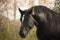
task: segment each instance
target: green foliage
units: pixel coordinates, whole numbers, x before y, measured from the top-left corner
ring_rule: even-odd
[[[31,29],[31,30],[26,37],[27,38],[21,38],[19,35],[20,25],[16,25],[17,24],[21,23],[18,21],[16,23],[14,27],[14,21],[8,20],[7,18],[3,17],[1,18],[0,19],[0,40],[37,40],[36,32],[36,28],[35,27]],[[3,19],[4,22],[2,22]],[[4,29],[4,27],[5,27],[5,28]],[[4,31],[1,31],[2,30]]]
[[[55,0],[55,4],[53,10],[57,12],[58,13],[60,13],[60,0]]]
[[[14,21],[11,20],[8,20],[6,17],[2,17],[2,18],[0,18],[0,40],[37,40],[37,36],[36,36],[36,28],[35,27],[31,29],[31,31],[28,33],[28,35],[26,36],[26,38],[22,38],[19,36],[20,24],[19,23],[21,23],[18,21],[16,23],[14,23]],[[4,22],[2,22],[2,19]],[[17,26],[16,24],[18,24]],[[15,24],[15,25],[14,24]]]
[[[60,0],[55,0],[54,2],[56,7],[60,7]]]
[[[9,35],[7,31],[7,30],[2,31],[4,32],[0,32],[0,40],[8,40],[9,39]]]
[[[8,40],[9,38],[9,33],[7,31],[7,18],[3,16],[0,16],[0,40]]]
[[[60,13],[60,8],[59,7],[55,7],[52,9],[58,13]]]

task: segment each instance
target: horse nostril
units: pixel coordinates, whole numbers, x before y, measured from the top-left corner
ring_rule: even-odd
[[[23,33],[19,32],[19,35],[23,38],[25,38],[25,35]]]

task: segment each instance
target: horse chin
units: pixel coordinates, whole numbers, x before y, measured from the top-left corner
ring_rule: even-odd
[[[22,34],[24,33],[19,33],[19,34],[22,38],[26,38],[26,35]]]
[[[26,38],[26,36],[23,36],[19,35],[23,38]]]

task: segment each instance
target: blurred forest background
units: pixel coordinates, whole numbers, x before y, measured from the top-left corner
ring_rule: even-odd
[[[20,23],[21,25],[19,18],[20,20],[20,15],[21,15],[18,9],[19,8],[21,8],[23,10],[27,9],[33,6],[40,5],[46,6],[46,7],[50,8],[50,9],[60,13],[60,0],[0,0],[0,40],[38,40],[36,36],[36,27],[33,28],[27,36],[27,37],[23,39],[23,38],[20,37],[18,31],[19,33],[20,27]]]

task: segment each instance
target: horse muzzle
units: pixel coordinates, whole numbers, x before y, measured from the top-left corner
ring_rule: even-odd
[[[25,36],[27,35],[25,35],[21,32],[19,32],[19,35],[23,38],[27,37]]]

